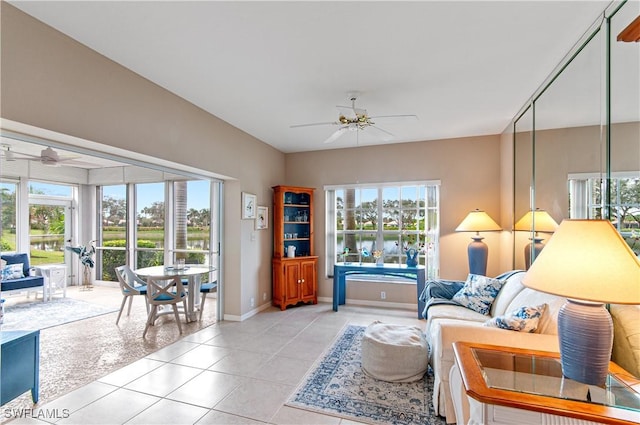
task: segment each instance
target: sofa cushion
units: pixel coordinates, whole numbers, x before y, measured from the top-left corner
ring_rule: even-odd
[[[494,327],[508,330],[526,332],[533,332],[537,329],[540,319],[544,314],[548,304],[541,304],[541,305],[530,307],[524,306],[507,314],[495,317],[485,322],[483,326]]]
[[[3,291],[19,290],[23,289],[36,287],[40,287],[44,285],[44,278],[40,276],[32,276],[26,277],[5,281],[0,282],[0,290]]]
[[[493,303],[491,310],[491,316],[493,317],[501,315],[513,310],[513,308],[509,309],[509,307],[516,296],[525,288],[521,282],[526,273],[523,271],[517,271],[509,276],[505,282]]]
[[[612,360],[624,369],[640,379],[640,305],[619,305],[611,304],[609,310],[613,321],[614,333],[614,341],[612,355]]]
[[[504,283],[504,281],[475,274],[469,274],[463,287],[453,296],[452,300],[463,306],[478,312],[484,315],[489,315],[492,304]]]
[[[27,253],[14,253],[10,254],[2,254],[0,257],[5,260],[7,265],[14,264],[22,263],[23,267],[23,276],[29,276],[30,265],[29,262],[29,257]]]
[[[17,279],[24,277],[23,270],[23,263],[17,263],[15,264],[8,264],[1,269],[0,272],[1,279],[4,281],[8,280]]]
[[[541,318],[536,333],[541,333],[557,335],[557,318],[560,308],[565,304],[566,298],[541,292],[530,288],[523,288],[513,299],[511,303],[507,307],[507,311],[512,311],[526,305],[539,305],[545,303],[548,305],[546,313]]]

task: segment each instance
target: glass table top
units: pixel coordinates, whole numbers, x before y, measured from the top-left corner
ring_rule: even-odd
[[[637,378],[609,373],[604,386],[588,385],[563,377],[560,360],[556,358],[473,348],[472,352],[482,372],[483,378],[487,387],[563,399],[573,400],[632,410],[640,412],[640,393],[625,382],[634,381],[639,382]]]

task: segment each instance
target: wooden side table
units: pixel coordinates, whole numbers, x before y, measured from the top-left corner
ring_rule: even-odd
[[[640,379],[634,377],[614,363],[610,363],[608,376],[604,387],[584,384],[563,377],[558,353],[554,353],[474,343],[456,342],[454,346],[455,357],[471,407],[470,423],[497,424],[512,424],[515,417],[520,425],[528,425],[552,423],[575,424],[599,423],[610,424],[638,424],[640,420]]]
[[[39,330],[33,331],[4,331],[0,332],[1,349],[0,354],[0,405],[7,403],[27,391],[31,389],[32,401],[37,404],[39,397]]]

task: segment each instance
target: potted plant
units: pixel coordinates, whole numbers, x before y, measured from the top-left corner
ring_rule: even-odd
[[[80,262],[83,267],[83,287],[88,290],[92,288],[91,281],[91,270],[95,265],[94,257],[96,250],[94,244],[95,240],[91,240],[86,246],[81,245],[76,247],[68,246],[65,248],[75,253],[79,256]]]

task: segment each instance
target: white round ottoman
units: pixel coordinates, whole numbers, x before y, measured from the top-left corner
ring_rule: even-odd
[[[365,374],[376,379],[392,382],[411,382],[421,379],[427,370],[428,364],[428,346],[425,335],[418,327],[388,324],[376,321],[367,327],[363,335],[361,348],[362,356],[362,368]]]

